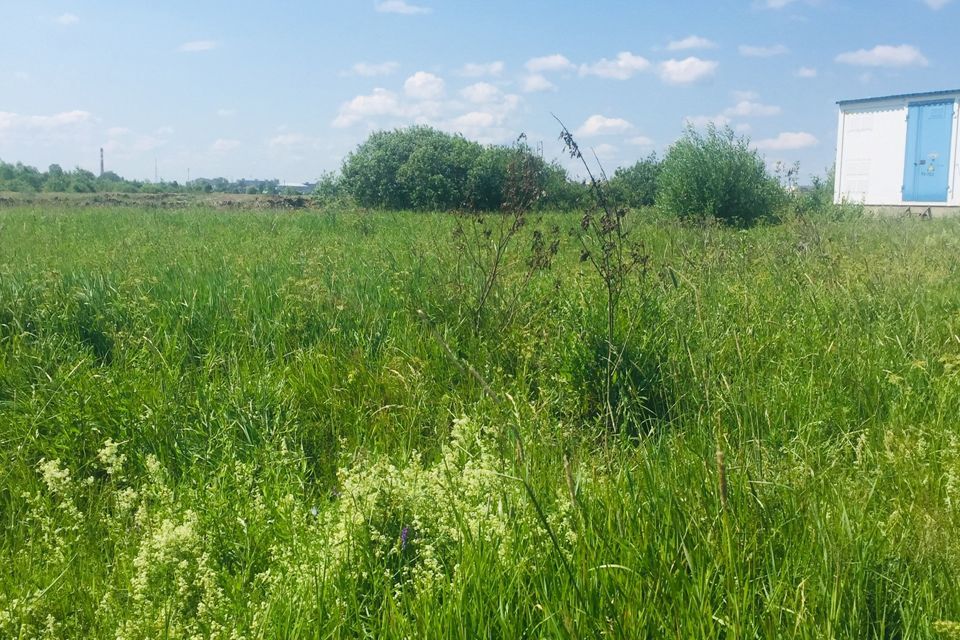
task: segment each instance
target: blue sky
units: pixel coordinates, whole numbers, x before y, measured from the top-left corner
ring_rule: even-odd
[[[508,143],[523,131],[550,158],[562,159],[553,112],[577,134],[582,145],[593,148],[609,170],[666,149],[682,132],[685,122],[728,124],[749,138],[771,163],[800,161],[804,176],[821,172],[834,161],[837,99],[957,88],[960,84],[960,51],[956,44],[960,0],[749,0],[652,2],[600,0],[589,2],[418,0],[276,2],[167,0],[161,3],[82,1],[0,1],[0,159],[46,167],[51,163],[97,170],[99,147],[106,148],[107,168],[132,178],[173,180],[202,176],[277,178],[289,182],[312,179],[331,169],[373,130],[422,122],[487,143]]]

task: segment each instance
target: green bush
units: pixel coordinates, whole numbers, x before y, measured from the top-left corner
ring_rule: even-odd
[[[657,184],[662,166],[655,153],[651,153],[648,157],[636,163],[632,166],[617,169],[608,184],[608,191],[616,202],[635,208],[654,205],[657,191]]]
[[[724,223],[740,226],[749,226],[760,221],[772,218],[785,199],[784,190],[767,169],[763,158],[749,146],[749,139],[737,136],[728,126],[720,130],[711,124],[703,135],[690,125],[684,134],[668,151],[664,159],[658,183],[657,204],[684,219],[716,219]]]

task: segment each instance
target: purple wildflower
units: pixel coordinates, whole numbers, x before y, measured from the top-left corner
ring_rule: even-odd
[[[408,526],[404,526],[401,531],[400,537],[401,541],[401,549],[405,549],[408,541],[410,531]]]

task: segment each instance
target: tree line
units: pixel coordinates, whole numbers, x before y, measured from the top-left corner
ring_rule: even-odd
[[[537,192],[536,208],[573,211],[591,206],[595,202],[590,183],[572,179],[557,161],[547,161],[529,147],[522,135],[513,145],[483,145],[424,125],[375,132],[344,158],[340,170],[322,175],[313,194],[322,203],[336,202],[375,209],[439,211],[497,211],[509,208],[519,180],[524,180],[523,190]],[[749,224],[774,217],[788,208],[828,210],[832,205],[832,174],[814,181],[813,191],[797,195],[796,184],[797,166],[774,175],[746,137],[738,136],[728,127],[719,128],[709,125],[704,132],[688,127],[678,141],[668,148],[662,160],[654,153],[630,166],[617,169],[610,178],[601,180],[605,197],[616,206],[634,208],[654,206],[682,218],[711,218],[734,224]],[[135,192],[144,193],[183,192],[281,194],[283,189],[276,180],[195,179],[185,184],[174,182],[151,183],[125,179],[110,171],[99,176],[80,168],[67,172],[54,163],[45,173],[21,163],[11,164],[0,161],[0,191],[39,192]]]

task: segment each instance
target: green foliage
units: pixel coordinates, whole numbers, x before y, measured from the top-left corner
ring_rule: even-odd
[[[559,165],[546,163],[525,144],[513,147],[497,146],[482,146],[457,135],[448,134],[423,125],[410,128],[375,132],[345,159],[342,169],[341,187],[361,206],[384,209],[499,211],[510,204],[510,191],[515,180],[511,166],[520,152],[528,164],[535,165],[542,206],[565,208],[575,206],[576,198],[571,196],[565,172]]]
[[[864,208],[862,204],[854,203],[834,204],[835,166],[827,169],[824,176],[813,176],[809,187],[794,188],[790,194],[790,203],[795,214],[829,220],[854,220],[864,217]]]
[[[629,207],[635,208],[651,206],[656,202],[657,185],[662,166],[655,153],[651,153],[648,157],[629,167],[617,169],[607,185],[611,198],[617,202]]]
[[[37,169],[20,163],[11,164],[0,161],[0,192],[6,191],[24,193],[46,192],[51,193],[178,193],[187,192],[220,193],[277,194],[278,180],[241,180],[232,182],[224,178],[198,178],[185,185],[180,185],[176,181],[153,183],[126,179],[109,170],[99,177],[79,167],[72,171],[64,171],[59,164],[51,164],[47,172],[41,172]]]
[[[739,137],[728,127],[719,130],[711,123],[704,134],[689,126],[680,140],[669,148],[663,161],[658,181],[657,204],[683,219],[715,219],[726,224],[748,226],[760,221],[772,219],[784,200],[783,189],[767,170],[763,158],[749,146],[749,141],[744,137]]]

